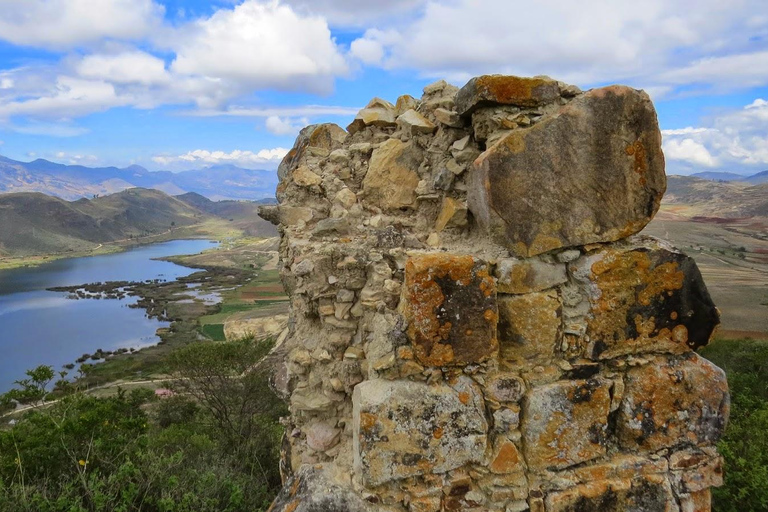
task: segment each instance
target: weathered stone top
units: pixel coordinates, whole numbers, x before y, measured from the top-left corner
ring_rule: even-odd
[[[427,86],[421,99],[403,95],[394,103],[375,97],[346,129],[328,123],[304,128],[279,168],[278,205],[262,208],[262,216],[281,226],[281,279],[291,299],[291,318],[279,349],[285,360],[275,369],[274,388],[291,403],[281,467],[287,484],[272,512],[320,511],[433,512],[441,511],[538,512],[651,510],[709,510],[709,488],[722,480],[722,462],[714,448],[728,416],[728,392],[724,373],[693,352],[709,341],[720,319],[693,260],[663,242],[637,235],[656,213],[666,186],[660,133],[653,105],[644,92],[616,85],[587,91],[544,77],[527,78],[493,75],[474,78],[460,90],[443,81]]]

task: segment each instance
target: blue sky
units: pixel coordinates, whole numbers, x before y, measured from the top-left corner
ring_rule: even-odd
[[[768,170],[768,7],[763,0],[603,0],[522,2],[515,0],[81,0],[0,0],[0,154],[20,161],[38,158],[95,166],[140,164],[152,170],[183,170],[228,162],[248,168],[274,169],[303,124],[334,121],[344,127],[374,95],[394,101],[400,93],[420,96],[423,86],[441,78],[460,86],[469,78],[482,73],[543,74],[587,88],[618,82],[647,90],[655,101],[663,134],[669,174],[718,170],[748,173]]]

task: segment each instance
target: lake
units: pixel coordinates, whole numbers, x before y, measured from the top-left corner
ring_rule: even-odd
[[[0,393],[10,390],[14,381],[25,377],[24,372],[41,364],[51,365],[58,371],[64,364],[72,363],[84,353],[93,353],[98,349],[139,348],[155,344],[160,340],[155,333],[158,328],[167,326],[167,323],[147,318],[144,310],[127,307],[136,301],[136,297],[128,297],[122,300],[67,300],[67,293],[45,291],[51,287],[68,286],[107,281],[141,281],[159,279],[170,281],[196,271],[170,262],[152,260],[159,257],[197,253],[216,246],[207,240],[178,240],[168,242],[142,246],[118,254],[57,260],[37,267],[0,270]]]

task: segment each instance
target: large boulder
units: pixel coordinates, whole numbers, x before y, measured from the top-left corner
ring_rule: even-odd
[[[660,134],[656,114],[650,99],[644,92],[621,86],[611,86],[587,92],[560,109],[557,115],[545,117],[531,128],[515,130],[488,149],[475,162],[471,174],[468,205],[480,228],[516,255],[526,257],[566,247],[619,240],[642,230],[657,212],[666,184]]]
[[[456,97],[456,108],[460,116],[468,116],[477,109],[485,106],[502,105],[508,105],[520,107],[535,107],[549,103],[559,99],[560,93],[558,82],[544,77],[536,77],[532,78],[501,75],[484,75],[471,79],[458,93]]]

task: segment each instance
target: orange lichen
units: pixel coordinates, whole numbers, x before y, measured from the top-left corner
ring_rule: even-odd
[[[557,87],[552,81],[538,78],[528,78],[512,76],[488,75],[476,78],[475,85],[480,97],[491,99],[496,103],[531,107],[540,105],[542,101],[542,92],[547,88]]]
[[[657,319],[653,317],[646,318],[637,314],[631,319],[634,324],[637,335],[630,339],[626,333],[629,311],[640,307],[649,308],[655,303],[667,300],[683,287],[685,275],[676,261],[654,264],[648,251],[607,251],[603,257],[591,266],[592,277],[599,290],[599,296],[592,304],[592,318],[588,321],[590,337],[605,342],[609,346],[603,357],[611,357],[625,353],[629,353],[641,347],[654,345],[672,348],[679,344],[677,350],[686,350],[687,331],[661,328]],[[677,320],[677,313],[670,316],[672,320]]]
[[[461,392],[458,394],[459,400],[460,402],[465,405],[469,403],[470,398],[470,394],[467,392]]]
[[[626,154],[634,157],[634,170],[640,177],[640,184],[644,186],[646,185],[646,181],[645,174],[647,170],[647,165],[646,152],[645,148],[640,140],[637,140],[634,144],[627,146],[625,150]]]
[[[367,413],[360,413],[360,426],[361,430],[365,431],[369,431],[376,425],[377,419],[375,415]]]
[[[497,347],[494,313],[495,283],[489,274],[487,266],[467,255],[427,254],[411,258],[406,262],[403,308],[404,315],[408,321],[407,334],[413,343],[416,355],[424,365],[443,366],[485,360]],[[459,305],[466,299],[468,305],[475,304],[477,295],[481,295],[487,305],[469,306],[474,308],[483,307],[482,311],[462,311]],[[478,325],[476,315],[482,315],[486,325]]]

